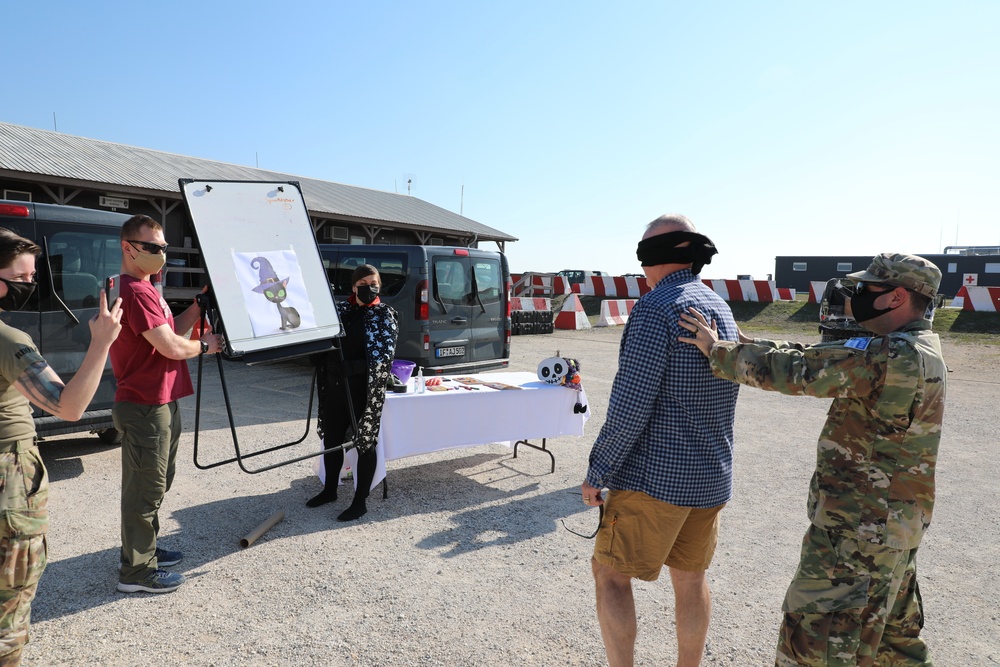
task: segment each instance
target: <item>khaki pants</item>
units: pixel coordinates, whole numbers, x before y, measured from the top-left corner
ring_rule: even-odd
[[[135,583],[158,567],[155,552],[159,527],[158,511],[166,493],[172,485],[181,430],[180,413],[176,402],[156,406],[119,402],[114,405],[112,413],[115,426],[123,435],[121,452],[122,456],[121,535],[122,542],[120,578],[121,583]]]
[[[609,490],[606,500],[604,518],[595,541],[594,560],[622,575],[647,581],[657,580],[664,566],[690,572],[701,572],[708,569],[717,546],[720,514],[724,504],[711,508],[696,508],[677,506],[654,498],[643,492],[623,490]]]
[[[19,665],[23,646],[28,640],[31,604],[36,592],[38,582],[47,564],[48,478],[46,470],[32,439],[0,445],[0,666]]]

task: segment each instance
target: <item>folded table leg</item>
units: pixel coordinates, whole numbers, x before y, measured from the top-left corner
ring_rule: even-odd
[[[513,458],[517,458],[517,447],[522,444],[540,451],[542,451],[549,455],[551,459],[551,469],[550,474],[555,472],[555,461],[554,454],[546,448],[546,439],[543,437],[541,446],[534,444],[527,440],[519,440],[514,443],[513,452]]]

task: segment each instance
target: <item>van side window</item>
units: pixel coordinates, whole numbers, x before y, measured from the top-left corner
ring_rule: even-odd
[[[59,231],[50,235],[48,239],[49,260],[52,270],[52,281],[55,292],[69,308],[97,308],[99,301],[99,296],[104,280],[107,276],[119,273],[121,262],[121,250],[118,236],[107,233],[78,231],[68,232]],[[46,304],[46,309],[57,309],[56,303]]]
[[[369,264],[375,267],[379,272],[382,283],[382,294],[387,297],[395,296],[402,290],[405,284],[408,267],[408,258],[406,253],[392,252],[366,254],[362,255],[351,253],[351,249],[347,248],[334,259],[324,258],[324,263],[334,294],[340,297],[349,296],[352,292],[351,275],[355,268],[363,264]]]
[[[495,303],[500,300],[501,290],[501,271],[500,262],[495,260],[489,260],[475,259],[473,266],[479,297],[484,304],[489,303]]]
[[[467,305],[472,304],[471,282],[466,270],[467,264],[460,259],[442,258],[434,261],[434,298],[446,304]]]

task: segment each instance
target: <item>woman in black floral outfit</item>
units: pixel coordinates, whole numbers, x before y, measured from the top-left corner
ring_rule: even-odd
[[[359,518],[367,512],[366,502],[376,469],[376,447],[385,395],[398,334],[396,312],[378,299],[382,281],[376,268],[367,264],[356,267],[352,275],[353,295],[336,305],[346,335],[341,339],[344,361],[336,351],[316,356],[318,368],[319,434],[327,447],[344,442],[348,439],[348,431],[353,428],[348,402],[348,393],[358,421],[358,432],[350,436],[359,456],[356,473],[357,489],[352,504],[336,518],[341,521],[351,521]],[[336,500],[339,475],[344,459],[343,449],[324,454],[326,478],[323,491],[306,502],[308,507],[317,507]]]

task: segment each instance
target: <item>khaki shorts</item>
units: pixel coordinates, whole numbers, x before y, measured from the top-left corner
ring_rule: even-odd
[[[656,499],[642,492],[610,490],[606,499],[604,518],[595,542],[594,559],[625,576],[650,581],[657,580],[663,565],[680,570],[696,572],[706,570],[711,562],[718,540],[719,515],[724,505],[703,509],[677,506]]]

